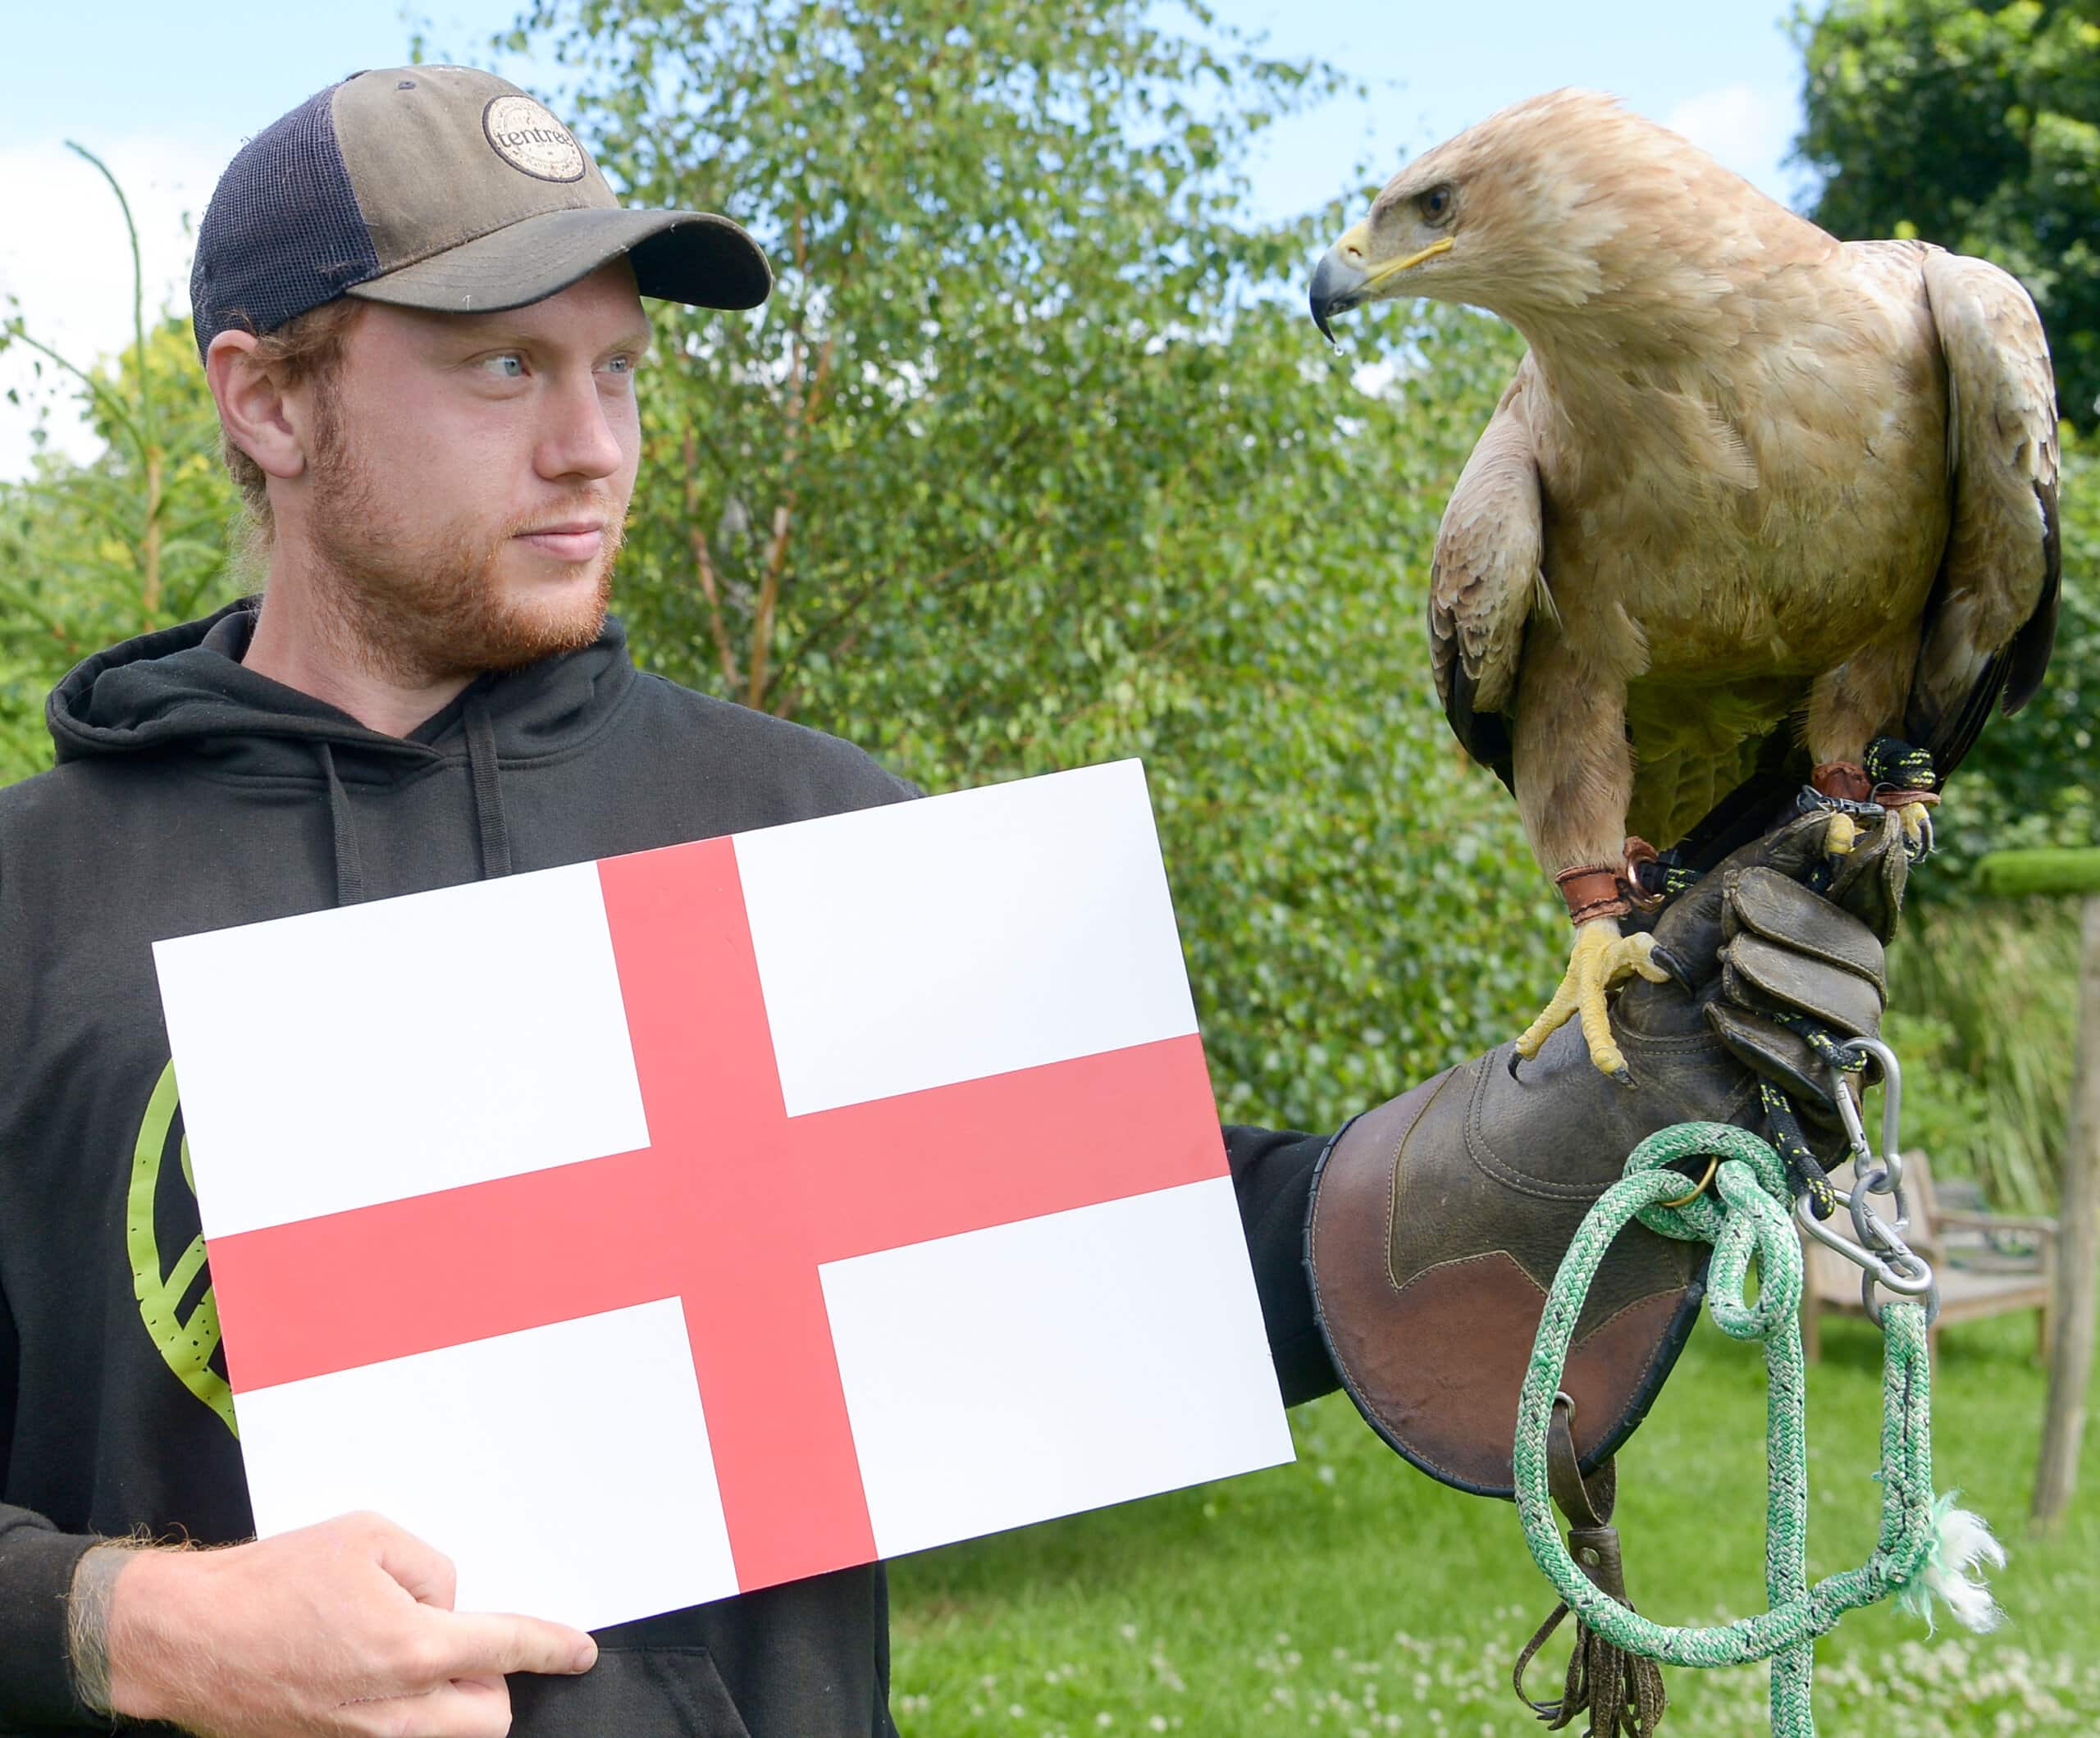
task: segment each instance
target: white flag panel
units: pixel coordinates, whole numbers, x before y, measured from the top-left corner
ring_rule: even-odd
[[[586,863],[162,942],[154,949],[205,1237],[209,1238],[642,1147],[649,1142],[596,867]]]
[[[740,834],[735,844],[788,1112],[795,1115],[1193,1033],[1198,1029],[1140,763],[1128,760]]]
[[[589,1629],[736,1593],[737,1587],[682,1311],[672,1298],[253,1391],[239,1398],[237,1412],[258,1534],[272,1535],[357,1510],[375,1510],[454,1559],[458,1610],[512,1610]]]
[[[1287,1461],[1293,1457],[1230,1179],[1217,1179],[828,1264],[821,1272],[876,1544],[885,1557]]]

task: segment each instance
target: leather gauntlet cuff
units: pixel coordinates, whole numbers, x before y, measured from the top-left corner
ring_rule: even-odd
[[[1751,1083],[1710,1033],[1618,1034],[1641,1088],[1632,1093],[1597,1073],[1573,1025],[1556,1034],[1518,1082],[1509,1077],[1504,1048],[1456,1068],[1352,1121],[1331,1146],[1314,1177],[1307,1256],[1317,1319],[1342,1380],[1371,1426],[1395,1451],[1438,1480],[1474,1494],[1511,1497],[1518,1399],[1549,1287],[1581,1220],[1646,1133],[1691,1116],[1751,1121],[1757,1109]],[[1579,1462],[1586,1472],[1607,1457],[1644,1416],[1688,1335],[1703,1292],[1706,1247],[1665,1238],[1637,1225],[1622,1232],[1596,1277],[1579,1322],[1562,1384],[1575,1400]]]
[[[1514,1079],[1505,1045],[1357,1118],[1331,1143],[1313,1176],[1306,1256],[1317,1321],[1344,1384],[1383,1439],[1431,1476],[1470,1492],[1509,1497],[1517,1403],[1547,1292],[1582,1220],[1647,1134],[1687,1120],[1727,1122],[1762,1132],[1762,1087],[1782,1088],[1810,1117],[1831,1103],[1828,1059],[1837,1040],[1876,1034],[1886,989],[1881,947],[1895,929],[1908,867],[1899,817],[1891,814],[1832,871],[1823,852],[1826,818],[1814,813],[1785,823],[1669,901],[1655,926],[1656,951],[1675,968],[1666,984],[1634,979],[1618,992],[1609,1017],[1634,1083],[1631,1090],[1597,1072],[1577,1025],[1564,1025]],[[1599,1270],[1578,1321],[1563,1384],[1575,1403],[1575,1445],[1583,1473],[1596,1469],[1642,1418],[1687,1337],[1702,1291],[1708,1246],[1664,1238],[1635,1223],[1620,1232]]]

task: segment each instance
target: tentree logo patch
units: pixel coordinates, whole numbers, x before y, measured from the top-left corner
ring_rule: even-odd
[[[198,1229],[194,1181],[171,1061],[156,1080],[135,1140],[127,1199],[126,1235],[136,1298],[144,1327],[169,1370],[236,1435],[240,1435],[225,1369],[219,1319],[202,1237]]]
[[[573,135],[540,102],[522,94],[503,94],[491,100],[483,112],[484,132],[495,151],[514,167],[536,178],[555,182],[572,182],[583,178],[588,159]]]

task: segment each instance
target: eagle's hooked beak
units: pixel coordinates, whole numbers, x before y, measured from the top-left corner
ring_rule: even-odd
[[[1354,306],[1360,299],[1358,294],[1367,274],[1344,258],[1339,244],[1323,256],[1312,276],[1308,294],[1312,317],[1318,330],[1331,345],[1335,343],[1330,323],[1330,317]]]
[[[1404,258],[1367,271],[1362,263],[1368,226],[1360,223],[1344,234],[1322,258],[1309,285],[1308,299],[1314,323],[1331,344],[1335,343],[1329,317],[1369,301],[1390,281],[1424,261],[1451,250],[1454,239],[1447,235]]]

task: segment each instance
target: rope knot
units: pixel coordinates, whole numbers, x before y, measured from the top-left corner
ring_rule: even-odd
[[[1696,1122],[1675,1125],[1649,1137],[1637,1146],[1626,1164],[1627,1180],[1648,1176],[1655,1192],[1637,1211],[1641,1223],[1663,1236],[1711,1243],[1715,1250],[1710,1276],[1710,1300],[1717,1325],[1736,1339],[1769,1339],[1799,1307],[1802,1261],[1789,1215],[1792,1196],[1784,1164],[1769,1144],[1748,1131],[1725,1124]],[[1653,1174],[1689,1159],[1706,1159],[1713,1187],[1673,1201],[1653,1179]],[[1746,1286],[1753,1257],[1760,1275],[1760,1293],[1755,1304],[1746,1301]]]

